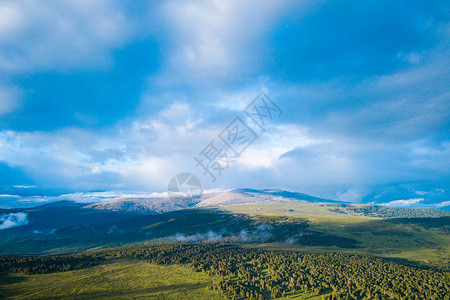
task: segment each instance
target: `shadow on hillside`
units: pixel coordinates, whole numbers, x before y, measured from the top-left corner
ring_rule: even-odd
[[[46,295],[44,299],[54,299],[52,300],[61,299],[113,299],[143,296],[154,297],[158,296],[163,299],[168,298],[174,298],[178,293],[182,293],[205,288],[208,284],[205,283],[201,284],[184,284],[161,286],[153,288],[135,288],[124,290],[110,290],[102,292],[85,292],[73,294],[53,295],[54,296]],[[23,297],[27,295],[16,295],[13,297]],[[33,296],[39,296],[39,294],[33,294]],[[182,299],[181,294],[178,298]],[[47,290],[48,293],[51,290]]]

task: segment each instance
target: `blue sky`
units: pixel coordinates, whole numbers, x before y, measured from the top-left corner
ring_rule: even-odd
[[[171,177],[183,171],[197,175],[206,189],[223,189],[245,187],[287,189],[340,200],[402,206],[444,207],[450,205],[450,50],[450,4],[446,1],[168,1],[151,2],[141,1],[5,1],[0,2],[0,206],[17,206],[66,198],[81,201],[99,200],[121,194],[164,192]],[[192,159],[233,120],[260,91],[264,91],[283,111],[282,116],[273,119],[263,133],[213,184]]]

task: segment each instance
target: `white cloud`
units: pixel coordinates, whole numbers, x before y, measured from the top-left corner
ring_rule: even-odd
[[[310,135],[307,128],[298,125],[290,124],[284,124],[278,125],[272,124],[268,126],[267,131],[260,134],[258,139],[245,150],[236,162],[240,168],[248,170],[256,170],[262,168],[272,168],[276,167],[282,155],[299,147],[306,147],[323,142],[323,141]]]
[[[8,86],[2,85],[0,83],[0,115],[12,112],[20,107],[22,103],[20,93],[17,89]]]
[[[165,3],[162,9],[162,13],[171,32],[171,42],[170,56],[167,62],[171,77],[171,81],[180,76],[185,80],[192,80],[198,78],[212,78],[231,79],[229,75],[236,76],[247,73],[253,68],[256,57],[261,55],[262,47],[254,47],[258,40],[273,23],[282,12],[287,10],[292,4],[291,2],[267,1],[239,1],[235,0],[227,1],[185,1],[173,0]]]
[[[0,215],[0,230],[2,230],[15,227],[27,225],[29,223],[28,218],[28,214],[26,213],[20,212],[18,213],[13,213]]]
[[[391,201],[387,203],[380,204],[380,205],[389,206],[407,206],[420,203],[420,202],[424,201],[424,198],[413,198],[409,199],[406,199]]]
[[[0,132],[0,157],[10,165],[20,167],[30,175],[40,187],[50,186],[54,188],[69,186],[83,191],[95,189],[112,190],[127,189],[149,191],[164,191],[172,177],[181,172],[189,172],[197,175],[206,188],[216,187],[223,188],[259,185],[284,186],[296,190],[301,189],[303,185],[334,184],[336,180],[340,183],[349,184],[361,177],[358,164],[346,152],[349,147],[347,142],[325,138],[311,134],[306,127],[293,124],[270,124],[265,132],[226,170],[216,183],[212,184],[209,177],[202,175],[203,170],[195,165],[193,158],[212,141],[219,143],[218,135],[229,121],[220,122],[214,125],[208,124],[191,109],[190,105],[184,102],[175,102],[155,116],[120,124],[99,132],[69,129],[46,133],[42,132],[21,133],[10,131]],[[289,156],[287,154],[300,148],[306,155]]]
[[[147,193],[141,192],[119,191],[105,191],[103,192],[80,192],[67,194],[63,194],[58,196],[42,196],[20,197],[20,202],[25,202],[38,204],[39,203],[51,202],[67,200],[76,202],[81,203],[92,203],[105,202],[113,200],[119,198],[167,198],[167,192],[159,193]]]
[[[33,185],[15,185],[12,187],[17,188],[24,189],[28,189],[37,188],[37,186]]]
[[[341,192],[337,193],[336,197],[330,197],[334,199],[334,198],[340,201],[349,202],[361,202],[362,198],[366,195],[365,194],[361,189],[355,188],[351,188],[343,192]]]
[[[91,66],[103,65],[108,62],[109,50],[122,45],[129,35],[129,26],[124,15],[118,8],[115,2],[102,0],[64,1],[48,1],[44,2],[32,0],[11,1],[5,0],[0,3],[0,70],[16,72],[53,69],[65,69],[70,67]]]
[[[261,148],[257,149],[254,149],[250,146],[239,158],[236,163],[237,163],[239,167],[244,169],[251,170],[256,170],[262,168],[270,168],[275,167],[281,155],[286,152],[293,149],[288,148],[272,147],[266,147],[266,149]]]
[[[0,131],[0,161],[6,162],[10,165],[22,168],[32,177],[39,186],[45,188],[45,186],[60,187],[68,185],[81,190],[98,189],[129,189],[140,188],[146,191],[153,190],[165,190],[171,177],[180,172],[187,171],[195,167],[192,157],[202,149],[212,139],[216,136],[220,128],[200,127],[202,121],[193,114],[189,105],[182,103],[175,103],[151,118],[133,121],[116,125],[102,132],[91,132],[86,130],[70,129],[65,129],[53,132],[28,132]]]
[[[429,192],[425,191],[415,191],[416,194],[421,196],[429,194]]]
[[[446,201],[442,202],[438,204],[435,205],[438,207],[450,206],[450,201]]]
[[[20,196],[16,195],[4,194],[0,194],[0,198],[20,198]]]
[[[64,194],[56,196],[26,196],[4,195],[5,197],[13,196],[19,203],[27,203],[27,206],[41,205],[43,203],[49,203],[59,201],[73,201],[79,203],[84,203],[88,204],[93,203],[98,203],[111,201],[120,198],[140,198],[151,199],[168,198],[168,192],[144,192],[125,190],[110,190],[112,191],[94,192],[80,192]],[[223,189],[204,189],[201,194],[212,194],[227,191]]]
[[[211,231],[209,231],[205,233],[199,233],[192,235],[187,235],[179,233],[176,234],[172,236],[167,237],[167,239],[174,241],[183,242],[204,241],[216,241],[222,238],[224,233],[216,233],[210,230]]]
[[[233,91],[225,93],[218,93],[214,105],[221,109],[226,109],[238,111],[241,111],[246,108],[249,103],[262,91],[260,90],[267,90],[263,88],[252,88],[245,90],[237,91]]]
[[[3,1],[0,5],[0,38],[4,38],[11,37],[23,26],[26,20],[25,19],[23,11],[21,9],[19,1]]]

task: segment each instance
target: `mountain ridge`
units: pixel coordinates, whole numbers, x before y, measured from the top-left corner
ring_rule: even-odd
[[[320,198],[301,193],[287,191],[276,189],[265,189],[261,190],[245,188],[210,193],[205,193],[195,198],[190,198],[183,202],[183,199],[177,199],[174,201],[165,197],[146,198],[132,197],[120,197],[107,202],[94,203],[86,206],[85,208],[91,209],[115,211],[120,211],[138,215],[153,214],[163,213],[176,210],[192,207],[199,207],[216,206],[238,204],[246,204],[264,202],[283,202],[300,203],[305,202],[338,203],[346,203],[330,199]]]

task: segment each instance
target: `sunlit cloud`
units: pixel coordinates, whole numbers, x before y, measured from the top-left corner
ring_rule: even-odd
[[[387,206],[407,206],[420,203],[420,202],[424,201],[424,198],[413,198],[411,199],[407,199],[397,200],[391,201],[387,203],[383,203],[382,205]]]

